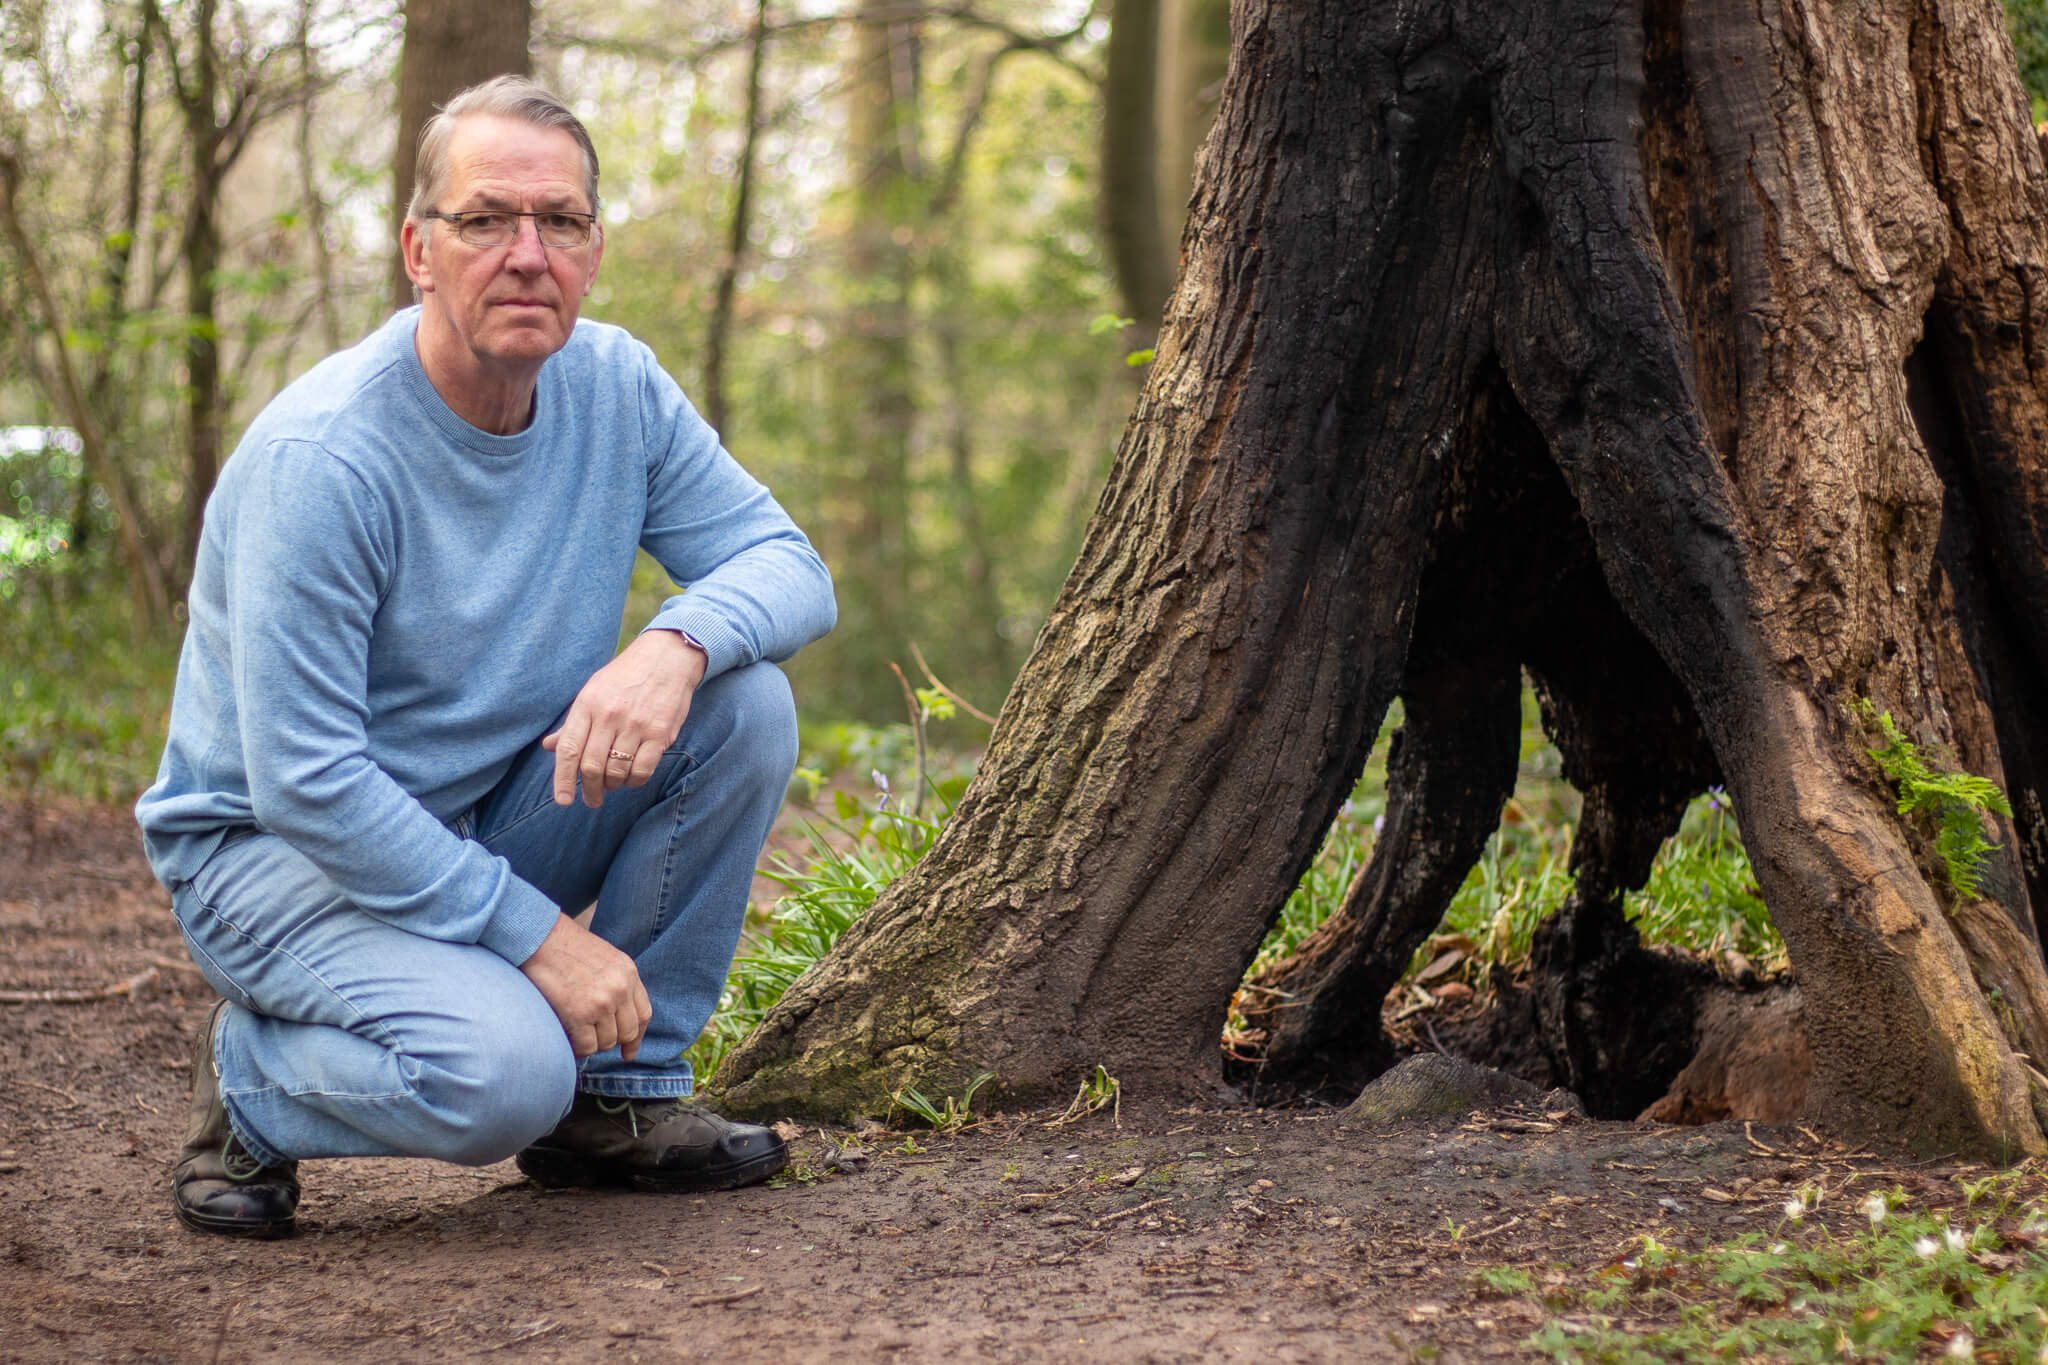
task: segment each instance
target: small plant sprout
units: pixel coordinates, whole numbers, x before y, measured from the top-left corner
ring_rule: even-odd
[[[1091,1075],[1082,1082],[1072,1103],[1058,1119],[1052,1121],[1055,1126],[1076,1121],[1105,1107],[1112,1107],[1113,1123],[1120,1126],[1120,1082],[1098,1063]]]
[[[975,1093],[996,1075],[991,1072],[983,1072],[973,1077],[959,1099],[949,1096],[944,1099],[943,1107],[935,1104],[915,1088],[906,1087],[892,1093],[891,1100],[898,1108],[922,1120],[941,1133],[955,1133],[968,1126],[971,1117],[970,1106]]]

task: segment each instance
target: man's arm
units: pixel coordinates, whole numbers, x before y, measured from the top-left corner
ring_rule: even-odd
[[[255,819],[312,860],[352,902],[373,915],[430,938],[485,945],[515,964],[526,961],[557,927],[559,908],[478,843],[458,837],[368,756],[368,658],[372,623],[389,578],[390,531],[375,500],[342,462],[310,442],[280,441],[253,455],[225,546],[227,611],[240,756]]]
[[[723,449],[717,437],[647,352],[642,395],[643,424],[650,446],[647,513],[640,543],[687,592],[667,600],[648,628],[685,633],[702,645],[707,677],[763,659],[779,662],[829,631],[837,619],[831,577],[818,553],[772,495]]]

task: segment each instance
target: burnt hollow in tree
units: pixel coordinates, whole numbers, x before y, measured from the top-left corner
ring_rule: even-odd
[[[1570,857],[1577,890],[1536,940],[1535,1012],[1548,1071],[1577,1090],[1597,1115],[1632,1116],[1658,1097],[1691,1055],[1697,994],[1712,972],[1643,948],[1621,912],[1622,894],[1643,884],[1658,846],[1676,827],[1690,797],[1719,779],[1718,769],[1683,690],[1613,601],[1597,563],[1590,535],[1543,441],[1495,366],[1477,387],[1474,405],[1450,452],[1452,464],[1420,588],[1415,626],[1401,689],[1405,717],[1390,746],[1386,818],[1372,857],[1333,915],[1290,957],[1261,974],[1240,997],[1247,1020],[1267,1035],[1256,1074],[1265,1082],[1354,1090],[1394,1060],[1381,1026],[1381,1002],[1445,910],[1497,826],[1517,776],[1522,672],[1534,681],[1568,778],[1584,797],[1583,825]]]

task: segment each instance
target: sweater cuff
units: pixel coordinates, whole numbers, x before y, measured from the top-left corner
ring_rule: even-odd
[[[485,926],[479,943],[514,965],[520,966],[537,951],[560,917],[561,910],[535,887],[515,880],[507,897]]]
[[[680,603],[665,608],[655,616],[645,629],[663,629],[682,633],[693,639],[705,653],[708,662],[703,676],[707,679],[752,661],[746,657],[745,646],[739,635],[722,619],[700,607],[694,608]]]

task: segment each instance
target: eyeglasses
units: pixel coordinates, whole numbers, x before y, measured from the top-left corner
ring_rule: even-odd
[[[469,245],[486,248],[507,245],[517,237],[519,219],[532,218],[542,245],[555,248],[575,248],[584,246],[590,241],[595,223],[595,214],[565,211],[521,212],[498,210],[482,210],[449,213],[429,212],[421,217],[451,222],[460,240]]]

